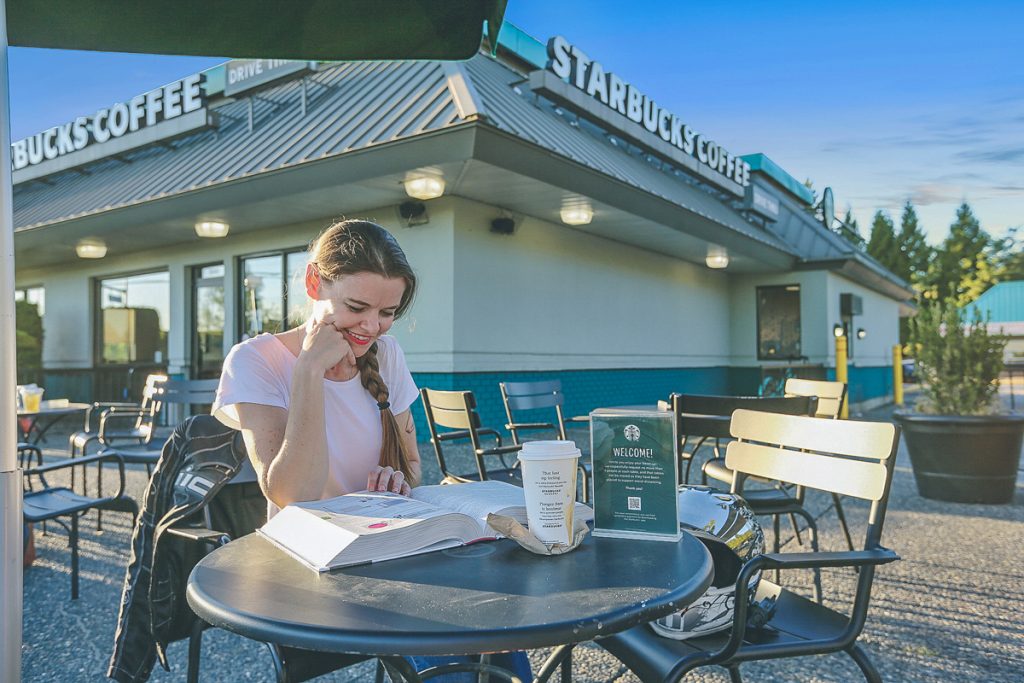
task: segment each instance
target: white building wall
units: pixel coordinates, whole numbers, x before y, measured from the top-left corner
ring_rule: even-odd
[[[840,322],[840,294],[851,293],[863,298],[863,314],[853,318],[851,334],[855,336],[857,328],[863,328],[867,334],[866,338],[852,340],[854,347],[850,360],[853,365],[864,367],[888,367],[892,365],[892,349],[899,341],[899,303],[894,300],[836,274],[826,272],[828,289],[828,313],[830,322],[827,327],[830,331],[835,323]],[[834,364],[834,345],[831,358]]]
[[[840,322],[840,293],[851,293],[863,298],[863,314],[853,319],[853,332],[862,327],[867,333],[867,338],[854,340],[853,364],[867,367],[891,366],[892,348],[899,340],[899,305],[896,301],[829,271],[796,271],[776,274],[738,275],[732,280],[730,293],[732,345],[732,365],[740,367],[770,364],[756,358],[756,287],[796,284],[800,285],[802,351],[810,363],[834,367],[835,357],[833,326]]]
[[[819,271],[796,271],[783,273],[747,274],[735,274],[731,280],[730,295],[731,365],[738,367],[752,367],[768,363],[757,358],[757,288],[763,286],[800,285],[801,353],[809,358],[806,362],[814,364],[828,364],[833,352],[831,348],[832,323],[828,322],[826,273]]]
[[[528,217],[517,217],[514,235],[501,235],[490,232],[490,221],[499,215],[497,208],[459,199],[455,223],[455,372],[721,366],[728,362],[729,334],[729,289],[728,276],[688,262],[586,234],[585,228],[578,230]]]
[[[79,260],[52,269],[26,270],[17,274],[17,287],[44,286],[45,300],[43,366],[51,369],[92,368],[94,356],[95,319],[92,307],[93,280],[99,278],[167,269],[170,282],[170,308],[168,362],[170,372],[187,372],[190,365],[191,293],[191,267],[220,262],[225,263],[225,349],[236,343],[237,257],[269,251],[305,247],[332,219],[319,220],[254,232],[233,231],[226,239],[195,241],[185,245],[106,258],[93,261]],[[452,366],[453,313],[452,214],[449,200],[430,202],[430,224],[409,229],[400,224],[394,206],[360,214],[385,226],[394,234],[406,252],[422,284],[409,314],[395,325],[391,332],[400,338],[413,369],[423,371],[450,371]]]

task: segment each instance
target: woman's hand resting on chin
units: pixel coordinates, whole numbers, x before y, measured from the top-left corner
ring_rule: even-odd
[[[327,373],[333,370],[337,373],[346,376],[352,376],[356,369],[356,358],[349,343],[341,332],[334,327],[333,321],[326,319],[321,321],[311,318],[306,324],[305,335],[302,342],[302,349],[299,356],[299,361],[304,361],[320,372]]]

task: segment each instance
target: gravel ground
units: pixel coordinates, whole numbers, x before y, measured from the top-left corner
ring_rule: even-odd
[[[904,447],[900,449],[883,542],[901,554],[903,560],[878,570],[866,627],[860,640],[887,681],[914,683],[930,681],[1020,682],[1024,665],[1024,629],[1019,616],[1024,613],[1024,570],[1016,551],[1024,533],[1024,478],[1019,479],[1015,503],[1004,506],[962,505],[929,501],[918,496]],[[38,560],[25,574],[23,681],[103,681],[111,647],[131,531],[126,514],[106,513],[102,533],[95,532],[95,515],[88,516],[81,525],[81,591],[79,601],[69,600],[69,553],[64,530],[50,523],[48,535],[36,534]],[[202,677],[204,681],[274,681],[273,670],[265,646],[214,628],[204,635]],[[843,682],[861,680],[858,669],[843,654],[743,665],[744,677],[751,681]],[[574,680],[582,682],[630,682],[638,680],[598,646],[585,643],[574,657]],[[834,570],[823,573],[827,604],[841,610],[849,605],[853,594],[852,573]],[[822,549],[844,548],[827,496],[810,493],[810,507],[821,513]],[[171,673],[156,668],[153,681],[184,681],[187,653],[184,641],[170,646]],[[373,665],[366,663],[316,680],[337,682],[373,681]],[[56,429],[48,434],[47,462],[56,461],[63,453],[64,438]],[[795,572],[784,577],[784,584],[810,595],[810,572]],[[420,444],[427,483],[439,478],[430,444]],[[140,500],[146,481],[144,468],[130,469],[128,491]],[[728,681],[722,670],[710,669],[693,672],[686,681]],[[849,502],[844,506],[852,525],[863,524],[868,506]],[[892,407],[867,414],[868,419],[888,419]],[[530,653],[536,667],[546,653]],[[470,468],[468,456],[453,469]]]

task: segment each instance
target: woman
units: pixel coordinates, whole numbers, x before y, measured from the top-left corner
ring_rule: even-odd
[[[406,494],[419,482],[421,469],[410,406],[419,395],[396,339],[386,335],[396,319],[406,312],[415,294],[416,278],[396,240],[384,229],[369,221],[347,220],[332,225],[312,245],[304,279],[306,292],[312,301],[312,313],[305,325],[277,334],[262,334],[236,345],[226,358],[213,412],[225,424],[241,430],[262,490],[268,501],[268,518],[289,503],[326,498],[365,489]]]
[[[369,221],[349,220],[333,224],[312,245],[304,279],[306,293],[313,302],[311,318],[302,326],[274,335],[263,334],[236,345],[226,358],[212,414],[225,424],[241,430],[262,491],[268,500],[268,518],[291,502],[322,499],[365,489],[408,494],[420,481],[421,470],[410,406],[419,395],[397,341],[385,334],[409,306],[415,293],[416,278],[395,238],[383,228]],[[523,681],[533,680],[525,653],[494,655],[493,663],[515,670]],[[410,657],[417,670],[469,658]],[[438,683],[477,680],[465,674],[435,678]]]

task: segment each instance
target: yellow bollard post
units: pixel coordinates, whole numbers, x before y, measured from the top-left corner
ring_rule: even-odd
[[[900,344],[893,345],[893,381],[894,401],[895,405],[900,406],[904,405],[903,378],[902,353],[902,348]]]
[[[847,420],[849,416],[849,400],[850,396],[848,376],[848,339],[844,336],[835,337],[835,367],[836,381],[842,382],[846,384],[848,388],[846,397],[841,408],[840,417]]]

